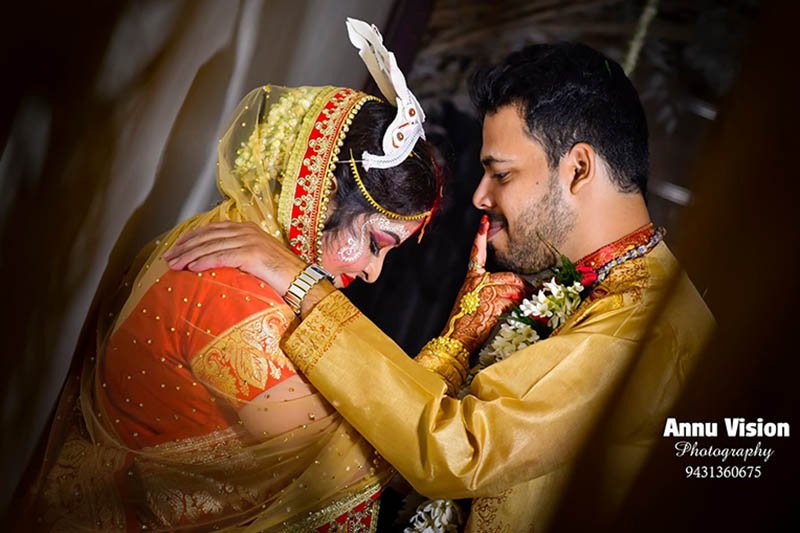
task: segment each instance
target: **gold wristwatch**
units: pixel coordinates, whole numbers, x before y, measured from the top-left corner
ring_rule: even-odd
[[[327,279],[332,282],[334,278],[321,267],[315,264],[311,264],[299,273],[292,282],[283,298],[295,314],[300,316],[301,312],[301,305],[303,300],[312,287],[324,279]]]

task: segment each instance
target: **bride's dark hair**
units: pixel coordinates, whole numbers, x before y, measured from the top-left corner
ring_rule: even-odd
[[[415,215],[432,209],[437,201],[441,187],[442,173],[435,163],[433,146],[420,138],[413,150],[413,155],[394,168],[365,170],[361,164],[357,163],[360,177],[370,195],[385,209],[403,215]],[[383,154],[381,146],[384,133],[396,115],[396,108],[383,102],[368,101],[355,116],[337,158],[342,161],[349,160],[351,149],[354,157],[358,161],[365,150],[374,154]],[[337,187],[334,197],[335,206],[325,223],[325,231],[346,227],[359,215],[376,213],[375,209],[371,206],[359,190],[349,164],[337,163],[334,171]]]

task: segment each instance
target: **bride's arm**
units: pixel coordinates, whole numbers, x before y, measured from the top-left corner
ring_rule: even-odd
[[[258,395],[250,401],[245,403],[238,411],[239,418],[250,434],[259,439],[265,439],[280,435],[316,421],[321,421],[335,412],[332,408],[308,381],[299,374],[295,374]]]

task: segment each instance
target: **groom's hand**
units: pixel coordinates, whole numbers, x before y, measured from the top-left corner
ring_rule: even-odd
[[[302,260],[286,247],[284,243],[273,237],[253,223],[217,222],[196,229],[186,233],[178,239],[171,249],[163,255],[170,268],[174,270],[186,269],[197,272],[224,267],[237,268],[262,280],[271,286],[280,295],[284,295],[295,277],[306,265]]]
[[[483,345],[492,329],[496,325],[498,318],[520,302],[530,291],[528,284],[517,274],[510,272],[486,273],[485,266],[486,258],[487,236],[489,224],[486,216],[482,220],[472,248],[469,270],[448,321],[448,328],[453,317],[460,313],[463,297],[480,286],[477,309],[455,320],[451,337],[460,341],[471,354]]]

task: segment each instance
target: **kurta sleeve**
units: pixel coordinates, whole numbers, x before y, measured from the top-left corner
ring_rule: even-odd
[[[341,294],[335,291],[319,304],[285,342],[285,352],[332,405],[420,492],[429,497],[471,497],[495,494],[521,482],[547,473],[573,458],[634,354],[644,318],[634,306],[592,316],[570,331],[532,345],[479,373],[466,397],[460,400],[447,396],[443,379],[415,363]]]

